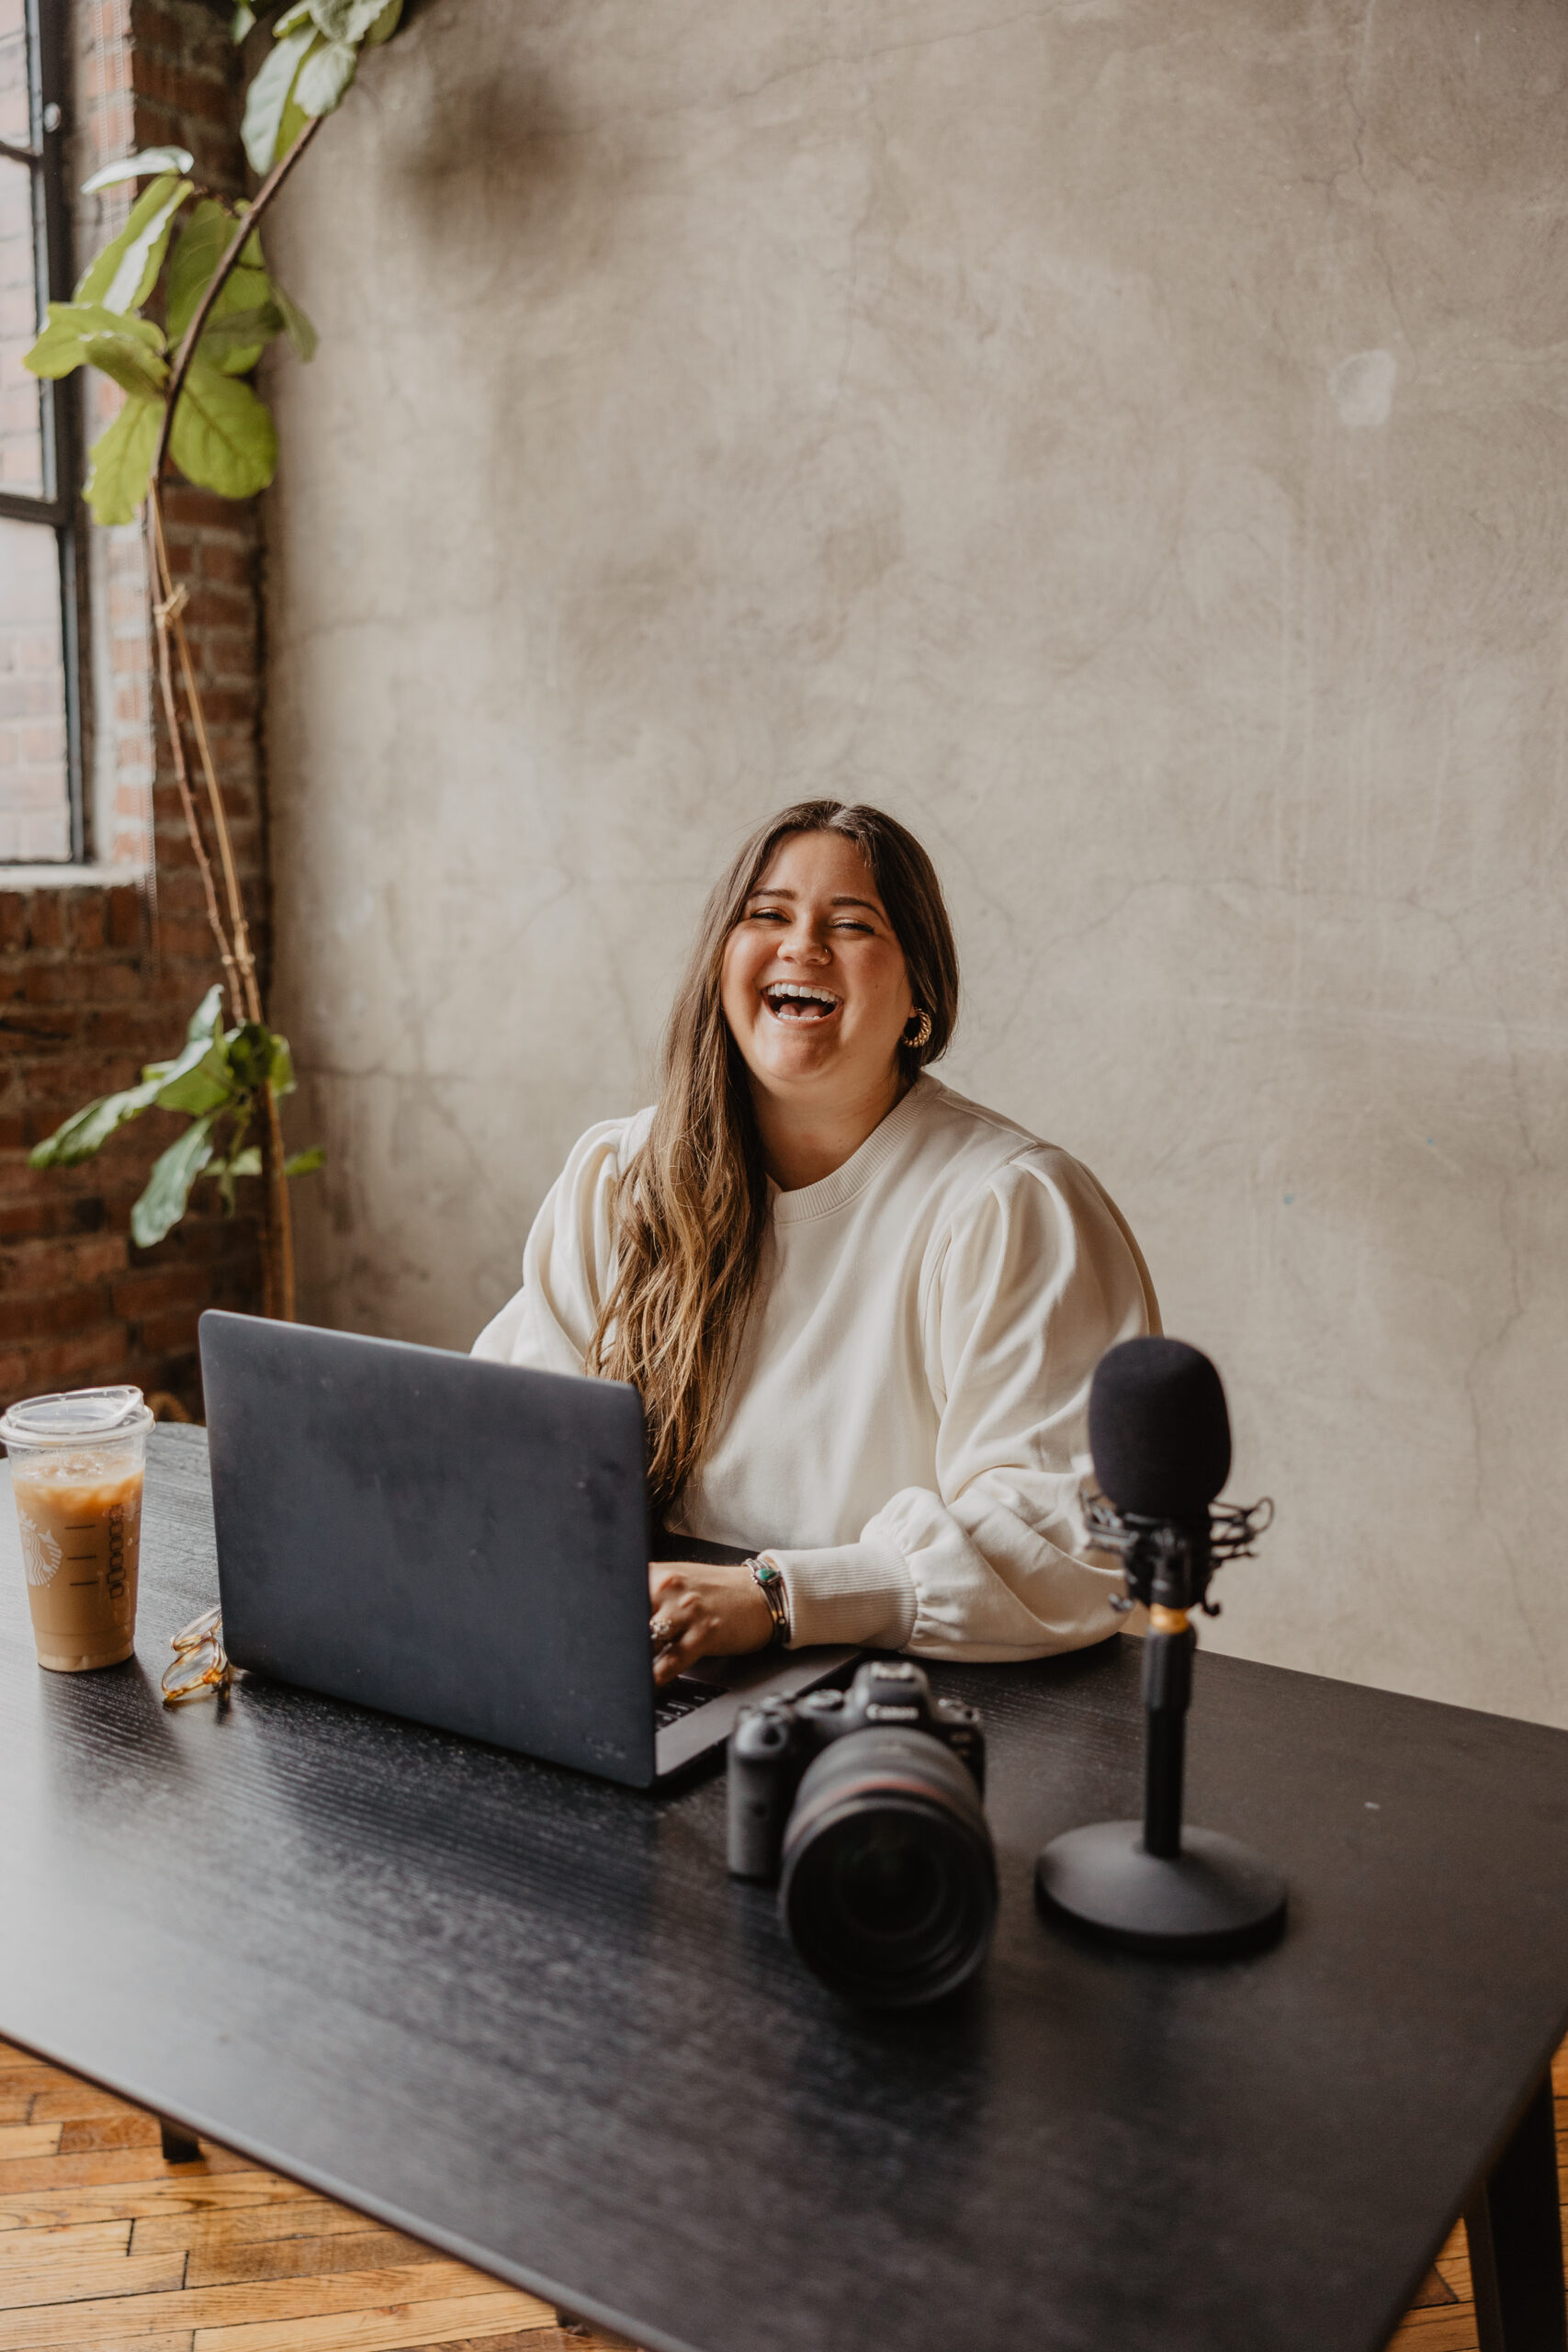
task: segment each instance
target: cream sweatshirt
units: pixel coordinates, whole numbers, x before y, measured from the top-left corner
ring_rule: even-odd
[[[759,1283],[717,1438],[671,1520],[673,1532],[767,1553],[785,1577],[795,1645],[852,1642],[971,1661],[1025,1658],[1091,1644],[1115,1630],[1120,1573],[1088,1562],[1080,1495],[1088,1476],[1087,1402],[1094,1364],[1111,1343],[1158,1329],[1158,1308],[1140,1251],[1112,1202],[1075,1159],[924,1075],[846,1163],[815,1185],[773,1196]],[[522,1288],[475,1341],[476,1356],[578,1374],[615,1269],[615,1186],[652,1118],[647,1111],[592,1127],[575,1146],[527,1237]]]

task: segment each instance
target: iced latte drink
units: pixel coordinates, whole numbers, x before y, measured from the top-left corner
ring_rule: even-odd
[[[133,1651],[146,1432],[152,1420],[138,1388],[118,1387],[82,1391],[27,1400],[0,1419],[0,1435],[9,1457],[22,1555],[39,1665],[54,1670],[77,1671],[118,1663]]]

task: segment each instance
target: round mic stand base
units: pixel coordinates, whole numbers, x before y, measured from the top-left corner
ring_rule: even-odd
[[[1120,1944],[1149,1951],[1200,1956],[1236,1951],[1263,1944],[1280,1930],[1287,1905],[1283,1879],[1252,1850],[1223,1834],[1187,1826],[1180,1831],[1180,1851],[1167,1859],[1147,1851],[1143,1821],[1095,1823],[1063,1834],[1044,1849],[1036,1866],[1036,1891],[1042,1907]]]

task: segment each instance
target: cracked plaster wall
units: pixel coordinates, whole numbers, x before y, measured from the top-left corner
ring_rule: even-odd
[[[270,762],[281,1013],[306,1078],[293,1134],[329,1144],[330,1174],[300,1189],[305,1312],[321,1320],[462,1347],[513,1285],[525,1228],[575,1134],[642,1101],[666,990],[705,884],[744,825],[804,790],[881,800],[922,832],[947,878],[964,958],[967,1011],[946,1076],[1086,1158],[1143,1237],[1172,1329],[1210,1348],[1226,1374],[1239,1440],[1234,1493],[1273,1490],[1280,1521],[1261,1561],[1228,1572],[1217,1646],[1484,1707],[1568,1723],[1563,1577],[1567,1112],[1563,1073],[1568,19],[1557,0],[1107,0],[1008,10],[972,0],[431,0],[363,78],[300,170],[271,247],[324,334],[313,368],[277,371],[284,458],[272,503]]]

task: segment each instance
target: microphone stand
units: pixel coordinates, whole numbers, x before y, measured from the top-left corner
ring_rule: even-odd
[[[1086,1517],[1098,1547],[1119,1553],[1124,1564],[1128,1593],[1116,1604],[1123,1612],[1141,1600],[1149,1611],[1142,1660],[1142,1694],[1145,1715],[1144,1820],[1099,1823],[1065,1833],[1045,1848],[1036,1868],[1036,1890],[1042,1906],[1117,1942],[1153,1951],[1201,1955],[1232,1951],[1262,1942],[1278,1931],[1285,1916],[1286,1890],[1280,1875],[1249,1849],[1220,1833],[1183,1826],[1185,1735],[1197,1638],[1189,1612],[1218,1613],[1207,1598],[1208,1582],[1218,1561],[1246,1555],[1271,1519],[1272,1505],[1220,1506],[1195,1521],[1155,1521],[1120,1514],[1100,1499],[1087,1505]]]

